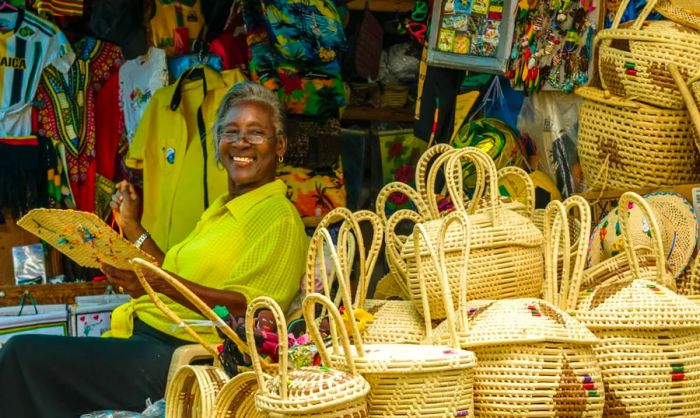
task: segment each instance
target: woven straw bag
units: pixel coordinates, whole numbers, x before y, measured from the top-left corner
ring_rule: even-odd
[[[604,396],[601,372],[591,346],[597,341],[596,337],[581,324],[556,306],[554,302],[531,298],[491,301],[463,301],[457,313],[458,335],[461,348],[473,350],[477,357],[474,382],[475,416],[502,417],[602,417]],[[581,201],[571,201],[565,206],[559,202],[548,209],[547,224],[548,261],[547,288],[552,290],[550,294],[558,292],[557,286],[566,284],[566,278],[557,279],[557,263],[569,259],[568,254],[562,257],[558,252],[560,248],[570,249],[566,208],[581,207],[582,225],[587,217],[590,225],[590,210],[587,205],[579,206]],[[444,343],[446,326],[444,322],[429,333],[429,342]],[[584,263],[584,250],[578,250],[574,262],[574,269]],[[462,294],[466,293],[468,272],[464,271],[460,275],[462,279]],[[567,262],[561,270],[564,277],[569,271]],[[578,239],[585,242],[587,235],[584,229]],[[418,229],[425,240],[429,238],[423,229]],[[447,282],[443,279],[443,287],[447,288]]]
[[[235,376],[220,389],[216,399],[214,418],[263,418],[266,416],[255,408],[255,395],[258,390],[258,384],[255,373],[250,371],[241,373]]]
[[[279,369],[277,377],[270,377],[264,373],[255,344],[254,330],[255,314],[259,309],[269,309],[275,317],[278,335],[286,335],[286,321],[280,307],[273,299],[261,296],[249,303],[246,315],[246,335],[249,342],[253,366],[258,382],[258,391],[255,397],[255,406],[269,417],[316,417],[320,416],[342,418],[367,417],[367,395],[370,389],[368,382],[358,374],[348,349],[345,358],[348,372],[341,371],[326,367],[305,367],[288,371],[288,340],[281,337],[279,344]],[[320,351],[324,364],[331,365],[325,352],[323,338],[318,334],[313,336],[314,342]]]
[[[651,225],[654,221],[648,204],[639,195],[629,192],[622,195],[619,202],[622,235],[631,273],[622,277],[610,279],[589,292],[579,301],[575,316],[591,330],[600,340],[593,348],[603,373],[606,395],[605,417],[680,416],[695,417],[700,416],[700,308],[686,298],[652,281],[642,278],[636,249],[632,247],[629,226],[626,222],[629,204],[640,206]],[[651,233],[655,234],[659,230],[651,228]]]
[[[700,69],[697,64],[700,60],[700,32],[671,21],[644,21],[657,5],[657,0],[648,0],[645,7],[630,27],[620,28],[620,23],[630,0],[624,0],[617,12],[611,28],[600,31],[595,38],[598,52],[600,77],[603,88],[618,96],[647,103],[658,107],[677,110],[684,109],[685,104],[679,94],[678,87],[669,69],[669,64],[676,64],[684,80],[699,79]]]
[[[349,237],[353,235],[360,261],[358,286],[353,305],[354,309],[361,308],[373,315],[373,319],[367,323],[362,332],[363,340],[368,343],[419,343],[425,336],[425,327],[422,316],[418,313],[413,302],[406,300],[390,300],[366,299],[370,279],[376,263],[383,240],[383,228],[380,218],[374,213],[367,211],[359,211],[353,214],[346,210],[336,210],[328,213],[332,219],[339,218],[346,219],[340,226],[337,251],[345,266],[343,274],[339,275],[325,266],[325,255],[323,230],[328,223],[324,218],[312,237],[307,260],[306,288],[310,289],[311,284],[318,281],[316,272],[320,276],[323,292],[327,297],[331,298],[331,288],[335,278],[349,280],[352,259],[343,260],[345,254],[349,253],[348,247]],[[364,238],[359,223],[369,223],[371,231],[371,244],[364,259]],[[350,288],[350,282],[344,285]]]
[[[603,190],[609,187],[620,190],[700,182],[700,159],[696,147],[698,136],[686,110],[674,110],[662,109],[614,96],[597,88],[587,87],[576,90],[576,94],[584,98],[579,111],[578,151],[586,181],[590,189]]]
[[[473,353],[458,349],[454,324],[454,315],[451,310],[447,313],[453,337],[451,346],[427,346],[412,344],[364,344],[353,310],[345,309],[354,345],[348,348],[346,334],[336,307],[330,299],[323,295],[308,295],[304,302],[304,314],[310,334],[317,339],[320,335],[316,322],[315,303],[320,303],[331,313],[333,349],[329,356],[332,364],[339,368],[348,368],[348,362],[345,355],[350,350],[357,369],[372,386],[368,399],[370,416],[439,417],[473,416],[472,394],[473,370],[476,360]],[[350,300],[350,290],[344,285],[348,282],[342,279],[338,281],[343,300]],[[337,252],[330,245],[331,255],[338,270],[342,270]],[[444,292],[446,306],[452,305],[450,293]],[[324,239],[330,243],[331,239],[327,231],[323,231]],[[433,262],[437,264],[437,256],[433,250]],[[343,331],[338,334],[336,327]]]
[[[225,372],[220,367],[208,366],[192,366],[186,365],[179,368],[173,378],[168,384],[165,395],[165,413],[168,418],[189,418],[210,417],[214,415],[216,398],[220,390],[229,379]]]
[[[543,256],[541,246],[543,241],[542,234],[530,220],[517,213],[502,206],[497,189],[497,175],[494,163],[488,155],[475,148],[463,148],[451,154],[445,170],[448,189],[456,212],[469,213],[471,243],[469,299],[496,299],[539,296],[544,276]],[[401,273],[406,277],[413,301],[422,312],[422,301],[419,282],[426,281],[431,318],[443,320],[446,316],[436,272],[431,263],[423,263],[424,268],[417,267],[413,240],[407,240],[399,253],[406,270]],[[459,279],[450,273],[463,262],[463,240],[456,229],[448,232],[445,248],[445,260],[450,287],[453,293],[458,292]],[[460,197],[463,193],[461,170],[463,159],[472,162],[476,169],[478,179],[474,196],[467,209]],[[436,239],[444,218],[437,218],[422,223],[432,238]],[[421,258],[429,258],[429,253],[424,249]],[[489,204],[480,203],[485,196]],[[393,231],[387,229],[387,236],[392,235]],[[395,263],[398,267],[402,267],[401,263]]]
[[[700,253],[694,258],[693,258],[686,269],[677,280],[677,293],[687,297],[692,300],[700,300]]]

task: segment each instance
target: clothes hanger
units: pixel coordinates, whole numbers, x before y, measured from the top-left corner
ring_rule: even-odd
[[[4,1],[0,2],[0,13],[15,12],[19,11],[17,10],[19,9],[7,1]]]

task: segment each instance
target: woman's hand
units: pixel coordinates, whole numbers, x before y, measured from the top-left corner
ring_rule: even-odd
[[[101,265],[101,270],[105,275],[109,281],[119,293],[124,293],[128,294],[134,298],[138,298],[146,293],[138,279],[135,272],[128,270],[123,270],[102,262]],[[151,271],[144,270],[144,276],[152,287],[155,282],[159,280]]]
[[[116,185],[117,190],[112,197],[110,204],[111,207],[119,213],[124,227],[134,226],[140,224],[139,219],[140,199],[135,189],[132,184],[125,180]]]

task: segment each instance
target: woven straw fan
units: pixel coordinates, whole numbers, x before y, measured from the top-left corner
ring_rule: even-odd
[[[180,326],[197,342],[206,348],[209,353],[213,355],[214,359],[218,359],[218,353],[207,343],[187,324],[165,305],[160,298],[153,290],[143,275],[143,270],[150,270],[178,291],[199,310],[202,315],[208,319],[230,339],[237,346],[241,353],[250,355],[247,343],[240,338],[214,311],[195,294],[178,280],[160,268],[142,259],[136,258],[131,260],[138,278],[147,293],[156,306],[174,323]],[[275,367],[267,357],[263,362],[268,372],[275,371]]]
[[[350,373],[322,367],[304,367],[292,370],[288,370],[288,338],[280,338],[278,348],[279,365],[277,376],[273,377],[265,376],[262,366],[261,359],[256,347],[254,331],[256,312],[261,309],[269,309],[274,316],[277,326],[277,335],[282,336],[286,335],[287,326],[285,318],[278,304],[269,297],[262,296],[252,300],[247,309],[245,325],[249,349],[259,388],[256,397],[256,407],[271,416],[318,416],[344,418],[350,416],[367,416],[367,404],[366,397],[370,389],[369,384],[358,373],[351,355],[346,331],[341,328],[341,333],[345,333],[345,360]],[[330,366],[330,360],[319,332],[317,331],[311,335],[325,365]],[[308,301],[314,301],[314,295],[305,299],[303,307],[305,316],[310,305]],[[339,312],[335,310],[331,315],[337,315],[334,319],[340,320]]]

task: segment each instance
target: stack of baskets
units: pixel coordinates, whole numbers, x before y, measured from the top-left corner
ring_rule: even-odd
[[[689,90],[700,91],[700,66],[700,31],[671,21],[646,21],[647,17],[657,4],[657,0],[649,0],[637,19],[630,26],[622,28],[620,22],[629,2],[624,0],[620,6],[611,28],[601,31],[597,36],[600,78],[603,89],[588,87],[577,90],[577,94],[584,98],[579,117],[578,151],[589,188],[599,190],[613,188],[622,190],[697,182],[700,178],[700,158],[697,145],[700,141],[700,114]],[[666,5],[673,0],[661,1]]]

